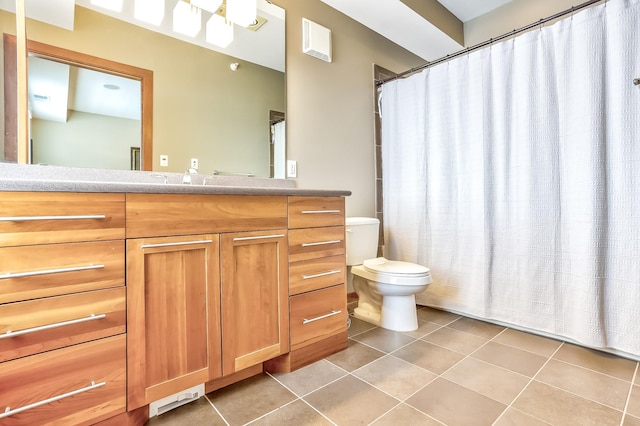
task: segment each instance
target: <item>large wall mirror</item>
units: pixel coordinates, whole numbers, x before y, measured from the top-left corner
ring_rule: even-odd
[[[63,158],[74,162],[62,165],[107,168],[138,168],[157,171],[181,172],[190,166],[192,158],[198,158],[200,173],[235,173],[267,177],[284,177],[284,145],[285,85],[284,62],[284,10],[264,0],[258,0],[260,26],[256,29],[234,27],[234,41],[226,48],[213,47],[204,40],[206,23],[213,14],[202,11],[202,31],[195,37],[171,33],[171,12],[180,0],[165,0],[165,15],[160,26],[133,21],[134,0],[123,0],[122,12],[102,10],[87,0],[75,0],[73,31],[27,18],[27,32],[29,51],[31,160],[35,163],[55,164]],[[73,66],[74,61],[61,60],[31,46],[48,46],[128,66],[139,71],[150,70],[153,87],[149,119],[154,123],[145,132],[145,79],[134,72],[111,71],[95,66]],[[66,113],[59,114],[58,121],[47,119],[42,107],[53,102],[51,96],[36,88],[45,70],[57,68],[58,79],[66,81]],[[105,112],[108,100],[95,91],[86,92],[87,83],[116,98],[128,91],[138,92],[139,115]],[[113,142],[106,148],[87,148],[82,143],[98,143],[101,138]],[[71,127],[89,133],[60,136],[61,127]],[[129,87],[127,80],[115,81],[116,75],[144,85]],[[92,155],[112,162],[107,166],[93,162]],[[11,21],[12,12],[0,11],[0,20]],[[255,54],[248,53],[253,48],[239,47],[250,42],[256,38]],[[153,135],[150,144],[145,149],[145,136]],[[90,73],[87,69],[107,72],[101,76]],[[97,123],[98,116],[107,116],[107,122]],[[55,137],[53,142],[46,140],[43,135]],[[161,155],[169,160],[161,164]]]

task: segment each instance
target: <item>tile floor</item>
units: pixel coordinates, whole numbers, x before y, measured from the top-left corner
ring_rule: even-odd
[[[392,332],[353,318],[349,332],[349,347],[345,350],[292,373],[259,375],[211,393],[196,401],[150,420],[149,425],[325,425],[500,425],[617,425],[640,426],[640,373],[637,362],[550,339],[428,308],[418,310],[420,326],[417,331],[405,333]]]

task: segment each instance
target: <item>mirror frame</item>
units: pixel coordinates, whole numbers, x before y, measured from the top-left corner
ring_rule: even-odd
[[[33,54],[55,61],[136,80],[141,83],[141,170],[151,171],[153,166],[153,71],[62,48],[45,44],[28,39],[26,45],[27,54]],[[17,161],[18,144],[17,135],[17,121],[5,113],[5,161]],[[22,76],[17,76],[17,55],[5,55],[4,61],[5,81],[17,81]],[[11,83],[10,87],[5,87],[5,105],[6,111],[17,111],[17,85]],[[8,34],[3,34],[4,52],[16,52],[16,37]],[[16,153],[16,158],[6,158],[8,153]],[[28,140],[19,142],[28,144]]]

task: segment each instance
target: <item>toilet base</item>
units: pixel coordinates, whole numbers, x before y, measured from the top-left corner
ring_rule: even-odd
[[[396,296],[390,295],[384,295],[382,301],[380,326],[386,329],[403,332],[413,331],[418,328],[416,304],[415,303],[415,295],[409,295]]]
[[[381,316],[379,312],[372,312],[362,308],[356,307],[353,312],[353,316],[361,320],[368,322],[377,326],[381,326]]]

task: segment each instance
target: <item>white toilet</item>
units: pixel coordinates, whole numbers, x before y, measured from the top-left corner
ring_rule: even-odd
[[[346,218],[346,261],[353,275],[353,287],[358,295],[358,306],[354,312],[354,316],[365,321],[378,325],[386,329],[397,331],[412,331],[418,328],[415,298],[415,294],[424,291],[431,282],[430,272],[427,267],[413,263],[387,260],[383,257],[375,258],[378,248],[379,220],[375,218],[355,217]]]

